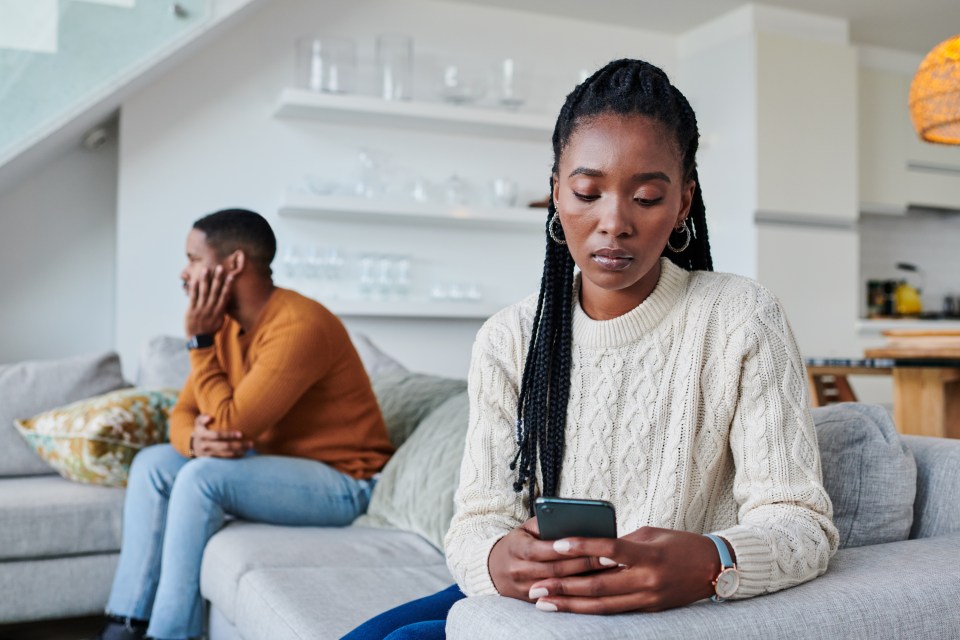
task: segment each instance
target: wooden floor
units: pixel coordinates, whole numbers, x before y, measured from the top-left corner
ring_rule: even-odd
[[[104,617],[93,617],[9,625],[0,625],[0,640],[86,640],[95,636],[100,630],[104,623]]]

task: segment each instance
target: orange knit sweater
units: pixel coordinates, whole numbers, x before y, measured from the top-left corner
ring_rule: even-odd
[[[368,377],[347,332],[338,318],[322,305],[295,292],[278,288],[273,292],[253,329],[247,333],[229,316],[216,336],[214,347],[190,351],[191,372],[170,417],[170,442],[182,454],[187,456],[195,418],[201,413],[213,416],[212,430],[241,432],[252,441],[258,454],[294,456],[319,460],[354,478],[369,478],[383,467],[393,450]]]

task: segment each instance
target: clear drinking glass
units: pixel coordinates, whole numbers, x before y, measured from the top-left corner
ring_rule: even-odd
[[[507,58],[500,61],[497,68],[496,81],[497,99],[500,105],[508,109],[518,109],[524,104],[526,87],[524,85],[524,78],[515,60],[511,58]]]
[[[382,34],[376,38],[376,54],[381,97],[387,100],[410,100],[412,96],[413,74],[413,41],[411,37],[399,34]]]
[[[453,104],[462,105],[476,102],[483,97],[486,91],[485,79],[479,68],[469,60],[455,59],[443,64],[439,90],[440,96],[445,101]]]
[[[493,179],[491,186],[491,192],[493,204],[499,207],[512,207],[516,205],[518,194],[518,185],[514,180],[504,177]]]
[[[357,71],[357,57],[355,41],[349,38],[331,36],[305,37],[297,41],[298,85],[312,91],[331,93],[351,93],[355,91]]]

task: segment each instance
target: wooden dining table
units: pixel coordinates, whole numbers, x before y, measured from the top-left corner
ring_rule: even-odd
[[[889,345],[865,350],[866,358],[892,360],[890,370],[893,377],[894,421],[899,431],[905,434],[960,438],[960,347]]]

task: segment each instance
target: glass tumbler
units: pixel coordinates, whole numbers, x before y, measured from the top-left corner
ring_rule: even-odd
[[[297,41],[298,85],[311,91],[331,93],[353,93],[355,89],[357,70],[356,44],[353,39],[332,36],[306,37]]]
[[[526,89],[523,85],[524,77],[520,72],[514,58],[505,58],[499,64],[497,70],[497,98],[500,105],[508,109],[518,109],[525,103],[524,93]]]
[[[399,34],[382,34],[376,38],[376,54],[381,97],[387,100],[410,100],[412,96],[413,74],[413,41],[411,37]]]

